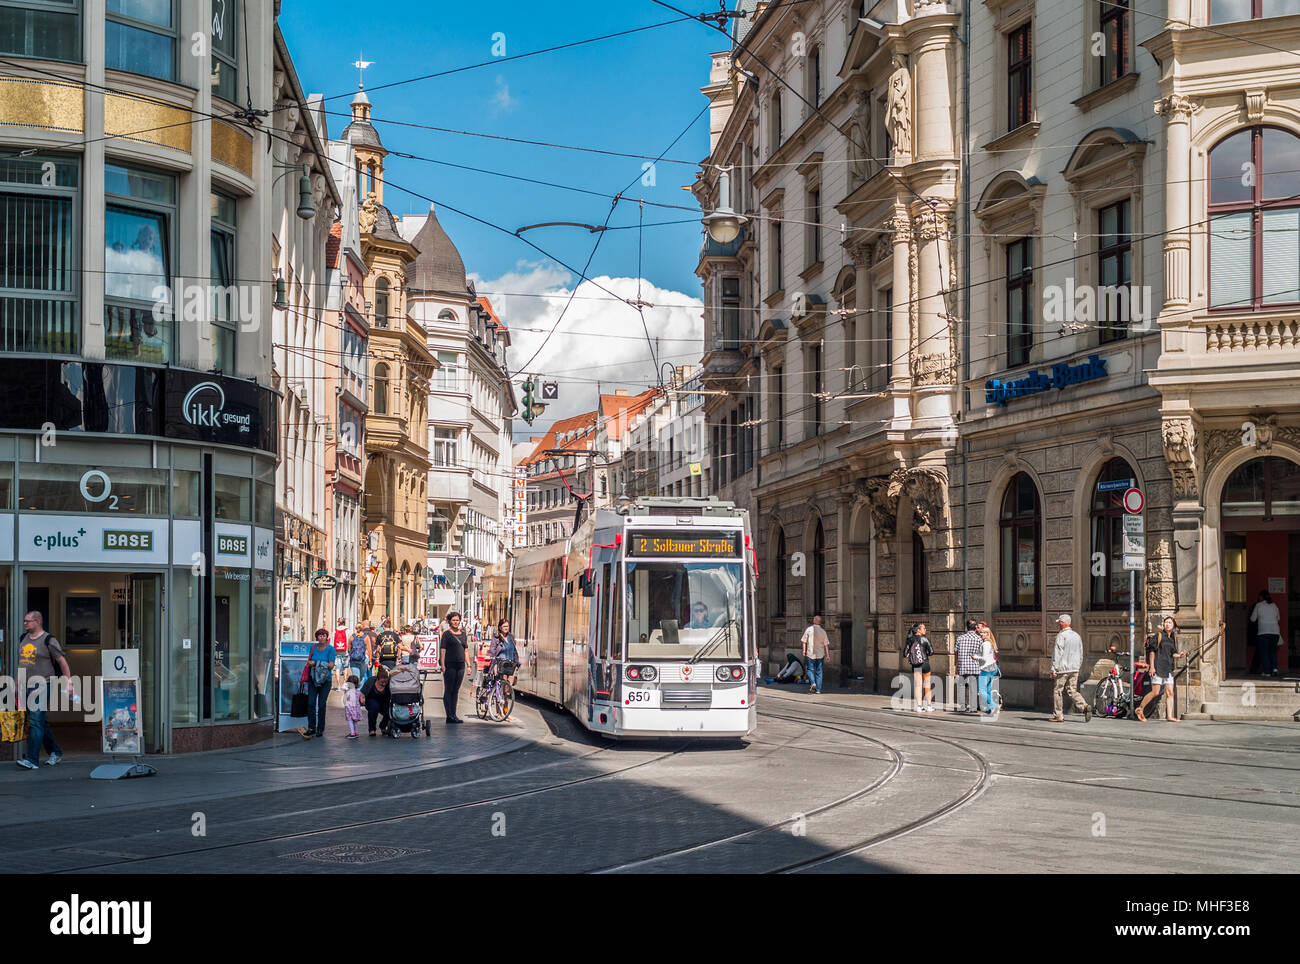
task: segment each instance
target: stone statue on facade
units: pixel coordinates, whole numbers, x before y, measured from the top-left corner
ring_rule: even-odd
[[[912,153],[911,91],[910,71],[901,58],[895,57],[892,62],[893,70],[889,83],[889,92],[888,105],[889,111],[888,124],[896,158],[910,157]]]

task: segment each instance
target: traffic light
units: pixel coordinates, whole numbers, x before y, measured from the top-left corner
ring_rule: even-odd
[[[533,406],[533,382],[530,377],[523,384],[524,395],[522,416],[525,422],[531,425],[534,419]]]

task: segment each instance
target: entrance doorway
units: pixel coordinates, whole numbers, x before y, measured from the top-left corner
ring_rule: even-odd
[[[124,573],[89,570],[49,571],[29,570],[23,573],[25,611],[40,611],[46,628],[63,646],[72,674],[83,682],[96,680],[101,674],[101,654],[106,649],[134,649],[139,651],[141,707],[145,752],[163,752],[163,695],[160,685],[163,590],[161,573]],[[100,723],[85,723],[85,712],[51,712],[50,721],[64,750],[99,752],[101,748]],[[82,692],[82,707],[96,704],[100,694]]]
[[[1279,609],[1280,644],[1276,649],[1276,664],[1281,676],[1300,679],[1300,465],[1281,457],[1264,457],[1243,464],[1229,478],[1222,493],[1222,584],[1224,588],[1224,669],[1227,678],[1259,674],[1261,667],[1257,623],[1249,618],[1264,592]]]

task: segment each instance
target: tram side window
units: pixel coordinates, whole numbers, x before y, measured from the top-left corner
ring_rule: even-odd
[[[623,611],[625,604],[625,597],[623,591],[622,569],[621,565],[614,565],[611,586],[611,621],[609,637],[610,658],[620,662],[623,658]]]
[[[609,654],[610,624],[610,611],[613,597],[612,592],[611,567],[608,563],[601,566],[600,581],[592,598],[597,600],[595,625],[597,636],[594,647],[598,658],[605,659]]]

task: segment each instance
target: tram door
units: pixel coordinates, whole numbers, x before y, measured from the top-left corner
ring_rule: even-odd
[[[593,656],[593,666],[594,700],[607,703],[611,698],[613,688],[611,676],[609,624],[613,586],[611,565],[607,563],[599,568],[598,582],[593,599],[596,604],[593,608],[592,627],[594,635]]]

